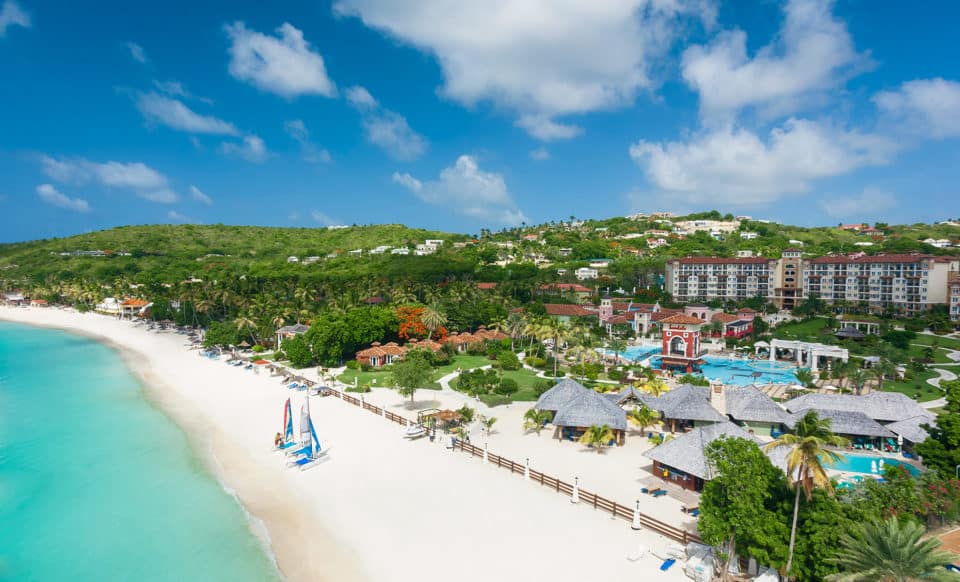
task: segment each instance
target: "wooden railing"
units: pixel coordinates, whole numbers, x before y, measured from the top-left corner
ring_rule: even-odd
[[[635,516],[634,509],[578,487],[578,495],[580,503],[590,505],[595,509],[632,523]],[[686,544],[692,541],[701,542],[699,536],[682,528],[677,527],[642,513],[638,513],[639,521],[642,527],[656,532],[666,537]],[[403,426],[415,424],[416,422],[330,387],[320,389],[346,402],[364,409]],[[574,492],[574,485],[530,468],[529,473],[530,480],[566,496],[572,496]],[[511,473],[523,475],[527,472],[526,466],[505,457],[486,451],[486,461],[500,468],[508,469]],[[468,453],[475,457],[484,457],[485,453],[484,449],[455,438],[453,442],[454,449]]]

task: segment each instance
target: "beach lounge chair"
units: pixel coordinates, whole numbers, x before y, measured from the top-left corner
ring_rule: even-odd
[[[695,508],[689,512],[690,515],[694,517],[698,517],[700,512],[699,513],[699,508]]]
[[[661,571],[666,571],[675,564],[676,560],[677,559],[670,558],[665,560],[662,564],[660,568]]]
[[[645,493],[643,494],[649,493],[649,489],[646,487],[642,487],[641,489],[641,493]]]
[[[647,493],[653,496],[655,496],[663,489],[659,488],[658,488],[651,490],[647,491]]]
[[[661,496],[665,496],[668,494],[668,490],[661,489],[651,494],[656,498]]]

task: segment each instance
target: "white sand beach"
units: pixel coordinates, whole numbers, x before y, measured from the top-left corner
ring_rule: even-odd
[[[156,402],[182,426],[228,488],[234,490],[250,514],[265,525],[281,571],[289,580],[372,580],[388,582],[452,576],[461,581],[516,580],[687,580],[679,564],[661,573],[659,559],[650,555],[634,562],[626,559],[642,545],[662,553],[673,542],[646,530],[632,531],[626,521],[612,518],[522,478],[424,439],[412,443],[401,438],[399,426],[335,398],[311,398],[311,409],[320,440],[330,450],[324,462],[305,472],[285,468],[282,456],[272,450],[272,437],[280,428],[283,401],[292,396],[295,412],[306,395],[286,389],[277,378],[231,367],[188,350],[183,335],[151,332],[128,321],[58,309],[0,307],[0,319],[81,333],[120,347]],[[491,448],[521,462],[525,455],[547,472],[569,481],[577,473],[584,487],[627,504],[636,498],[643,461],[638,451],[618,450],[605,455],[573,451],[576,444],[552,442],[549,435],[522,435],[519,419],[523,409],[513,407],[489,412],[501,418],[489,440]],[[679,502],[673,498],[644,502],[644,511],[680,526]],[[414,416],[391,390],[371,393],[370,402],[382,402],[408,417]],[[457,407],[462,396],[424,390],[417,394],[418,401],[440,397]]]

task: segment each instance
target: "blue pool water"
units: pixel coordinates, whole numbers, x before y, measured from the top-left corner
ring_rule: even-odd
[[[0,580],[47,581],[135,580],[139,582],[194,580],[215,581],[273,581],[281,578],[259,539],[252,533],[242,507],[213,478],[189,448],[186,437],[171,420],[145,400],[142,388],[114,351],[94,341],[51,330],[37,329],[0,322]]]
[[[770,362],[766,360],[738,360],[712,356],[705,356],[703,365],[701,367],[702,375],[711,380],[718,380],[728,385],[775,384],[796,384],[797,382],[794,372],[797,368],[793,364],[777,362]],[[650,363],[655,368],[660,366],[660,358],[654,358]],[[659,353],[659,349],[654,353]]]
[[[631,346],[626,349],[626,351],[620,354],[621,358],[633,361],[634,362],[640,362],[653,355],[661,353],[661,348],[658,346],[653,347],[635,346]]]
[[[878,469],[877,473],[871,473],[871,462],[879,463],[880,458],[875,456],[848,454],[844,453],[845,460],[836,463],[830,468],[836,471],[860,473],[882,476],[883,472]],[[905,468],[912,476],[917,476],[921,473],[917,468],[911,465],[895,459],[883,458],[884,466],[899,466]]]

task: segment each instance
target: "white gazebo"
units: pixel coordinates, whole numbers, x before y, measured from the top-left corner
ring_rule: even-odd
[[[776,361],[777,350],[786,350],[791,351],[797,365],[809,367],[813,371],[818,371],[820,366],[820,358],[826,358],[830,360],[839,360],[845,362],[849,361],[849,353],[847,349],[824,344],[791,340],[773,339],[769,344],[769,361]],[[768,347],[759,342],[754,346],[758,354],[761,347]]]

